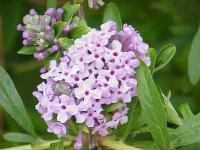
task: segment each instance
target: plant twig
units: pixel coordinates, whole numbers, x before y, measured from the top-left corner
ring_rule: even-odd
[[[50,144],[55,143],[61,141],[59,140],[53,140],[51,141],[47,141],[38,145],[37,146],[35,149],[29,144],[30,145],[25,145],[8,148],[2,149],[0,150],[39,150],[48,149],[50,145]],[[69,146],[71,143],[71,141],[67,140],[64,141],[64,146]]]
[[[108,147],[114,150],[142,150],[142,149],[131,146],[125,144],[120,141],[116,141],[109,138],[103,138],[102,140],[101,138],[100,144],[106,147]]]
[[[84,17],[84,10],[82,2],[80,5],[79,11],[78,9],[77,15],[80,19],[84,19],[85,15]],[[73,0],[73,3],[76,4],[77,2],[77,0]]]

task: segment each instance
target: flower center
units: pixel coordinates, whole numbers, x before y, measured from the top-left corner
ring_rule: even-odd
[[[113,53],[114,56],[118,56],[118,53],[116,52]]]
[[[95,58],[99,58],[99,54],[98,56],[96,53]]]
[[[115,75],[113,74],[116,72],[112,71],[110,73],[111,75]]]
[[[85,95],[88,96],[89,95],[89,91],[85,91]]]
[[[66,106],[63,105],[62,108],[64,111],[66,108]]]

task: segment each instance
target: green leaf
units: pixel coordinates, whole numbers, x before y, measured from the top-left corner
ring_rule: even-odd
[[[59,38],[59,42],[62,48],[67,49],[73,44],[74,40],[68,38],[62,37],[64,38]]]
[[[171,148],[177,147],[181,146],[186,145],[197,143],[200,141],[200,114],[196,114],[198,115],[193,116],[190,118],[184,121],[183,125],[175,129],[174,132],[171,133],[170,138],[171,144]]]
[[[45,63],[45,67],[48,68],[49,68],[49,64],[51,60],[56,60],[58,62],[60,59],[63,53],[63,51],[59,51],[51,55],[46,59]]]
[[[103,110],[106,112],[111,112],[118,109],[122,107],[122,104],[120,102],[116,102],[118,103],[115,103],[103,106]]]
[[[79,26],[75,27],[71,30],[69,31],[68,36],[73,39],[79,38],[80,37],[88,32],[89,32],[90,28],[87,26]]]
[[[87,125],[84,123],[80,123],[82,124],[76,124],[78,125],[78,129],[86,133],[90,133],[89,132]]]
[[[11,79],[4,69],[0,66],[0,104],[14,120],[16,120],[19,125],[27,131],[27,132],[36,137],[36,134],[34,130],[33,126],[25,108],[21,99]]]
[[[179,111],[180,111],[184,119],[188,119],[192,117],[194,115],[191,110],[188,104],[189,103],[183,103],[185,104],[181,104],[180,108],[179,106]]]
[[[182,120],[181,119],[173,106],[170,101],[171,96],[171,92],[169,91],[168,95],[166,97],[163,93],[162,95],[164,99],[165,107],[164,105],[167,115],[167,119],[168,117],[169,122],[171,122],[177,125],[179,125],[179,126],[183,124]]]
[[[33,46],[25,46],[23,47],[17,52],[18,54],[31,55],[35,53],[36,52],[36,48]]]
[[[135,147],[140,148],[140,150],[159,150],[155,143],[152,141],[136,141],[135,143],[135,141],[131,144]]]
[[[73,121],[71,120],[68,124],[68,133],[71,135],[77,135],[78,133],[78,129],[76,121],[74,119]]]
[[[65,26],[65,25],[69,24],[66,22],[57,22],[53,25],[53,29],[54,27],[56,37],[59,37],[61,34]]]
[[[139,117],[140,117],[141,111],[141,107],[139,103],[138,99],[135,99],[131,101],[132,102],[128,104],[128,109],[129,107],[128,114],[128,120],[127,124],[121,126],[117,129],[117,133],[116,134],[120,137],[121,137],[122,140],[126,141],[126,137],[127,138],[129,134],[131,134],[133,129],[136,125]]]
[[[146,117],[147,124],[154,139],[159,148],[163,150],[168,150],[169,148],[169,139],[167,129],[167,121],[166,116],[163,105],[163,100],[154,83],[150,72],[147,66],[142,62],[139,68],[137,69],[136,74],[137,79],[138,83],[137,91],[138,93],[138,97],[143,111]]]
[[[36,138],[30,135],[22,133],[12,132],[10,132],[5,134],[4,133],[3,137],[5,140],[13,142],[17,142],[28,143],[33,143],[36,139]]]
[[[166,66],[170,61],[173,57],[176,51],[176,47],[172,44],[168,44],[168,45],[163,46],[160,50],[157,56],[156,61],[156,66],[154,72],[156,72]]]
[[[150,48],[149,50],[149,54],[151,61],[151,63],[150,70],[152,74],[154,71],[155,66],[156,62],[156,50],[154,48]]]
[[[120,31],[122,27],[122,23],[120,15],[118,8],[116,4],[111,2],[112,3],[107,4],[105,10],[104,9],[104,14],[103,21],[104,23],[108,21],[112,21],[116,22],[117,27],[117,31]]]
[[[61,140],[60,142],[54,143],[51,144],[49,150],[64,150],[64,142]]]
[[[47,0],[47,8],[56,8],[57,6],[57,0]]]
[[[193,40],[191,48],[189,53],[188,66],[188,73],[190,81],[193,85],[197,84],[198,80],[199,82],[200,76],[200,25],[198,29],[198,30]]]
[[[64,13],[63,14],[63,20],[69,23],[71,20],[73,16],[78,10],[80,8],[80,4],[75,4],[71,5],[67,3],[63,6]]]

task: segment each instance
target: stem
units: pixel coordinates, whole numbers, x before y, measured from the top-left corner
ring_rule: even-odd
[[[142,150],[142,149],[127,145],[119,141],[117,141],[107,138],[105,138],[100,141],[101,145],[108,147],[114,150]]]
[[[80,19],[84,19],[84,13],[83,4],[81,2],[80,6],[79,11],[78,9],[77,15]],[[73,3],[76,4],[77,2],[77,0],[73,0]]]
[[[50,145],[50,144],[55,143],[61,141],[59,140],[54,140],[50,141],[47,141],[36,146],[35,150],[37,149],[38,150],[48,149]],[[34,150],[34,148],[29,144],[30,145],[25,145],[14,147],[2,149],[0,150]],[[66,141],[65,139],[64,144],[64,146],[69,146],[71,143],[71,141]]]
[[[119,141],[116,141],[109,138],[104,138],[100,140],[100,144],[103,146],[110,148],[114,150],[142,150],[142,149],[127,145]],[[13,147],[9,148],[1,149],[0,150],[41,150],[48,149],[50,146],[50,144],[55,143],[61,141],[59,140],[52,140],[50,141],[46,141],[40,144],[35,147],[33,147],[29,144],[30,145],[25,145]],[[64,141],[64,146],[69,146],[71,143],[71,141],[67,140]]]

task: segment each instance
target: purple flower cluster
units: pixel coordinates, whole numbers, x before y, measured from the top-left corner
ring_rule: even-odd
[[[38,15],[36,11],[33,9],[30,10],[29,14],[24,17],[23,20],[24,25],[19,24],[17,27],[17,30],[22,31],[24,40],[23,41],[23,45],[28,46],[32,46],[36,47],[36,52],[34,55],[35,58],[40,60],[41,59],[45,58],[50,54],[60,50],[60,46],[55,34],[53,27],[52,27],[54,23],[61,21],[63,12],[63,9],[59,8],[57,9],[53,8],[49,8],[45,13],[45,15]]]
[[[47,80],[36,87],[39,90],[32,94],[39,100],[36,108],[48,125],[48,131],[54,133],[60,137],[67,134],[68,121],[74,120],[78,124],[85,123],[87,127],[91,130],[93,134],[97,133],[103,136],[107,135],[110,128],[115,128],[120,124],[124,124],[128,122],[127,114],[128,110],[127,103],[131,102],[131,98],[137,95],[136,90],[137,82],[135,78],[135,70],[140,64],[140,60],[142,60],[148,65],[150,65],[150,59],[147,55],[149,46],[143,42],[143,41],[139,34],[132,27],[125,24],[120,32],[116,32],[116,23],[109,21],[102,25],[100,30],[92,29],[85,35],[80,38],[75,40],[74,44],[68,50],[64,51],[64,55],[60,60],[60,64],[53,60],[50,63],[49,70],[41,75],[41,78]],[[105,112],[104,110],[105,106],[116,104],[117,102],[121,106],[111,112]],[[75,146],[79,147],[81,144],[80,142]]]

